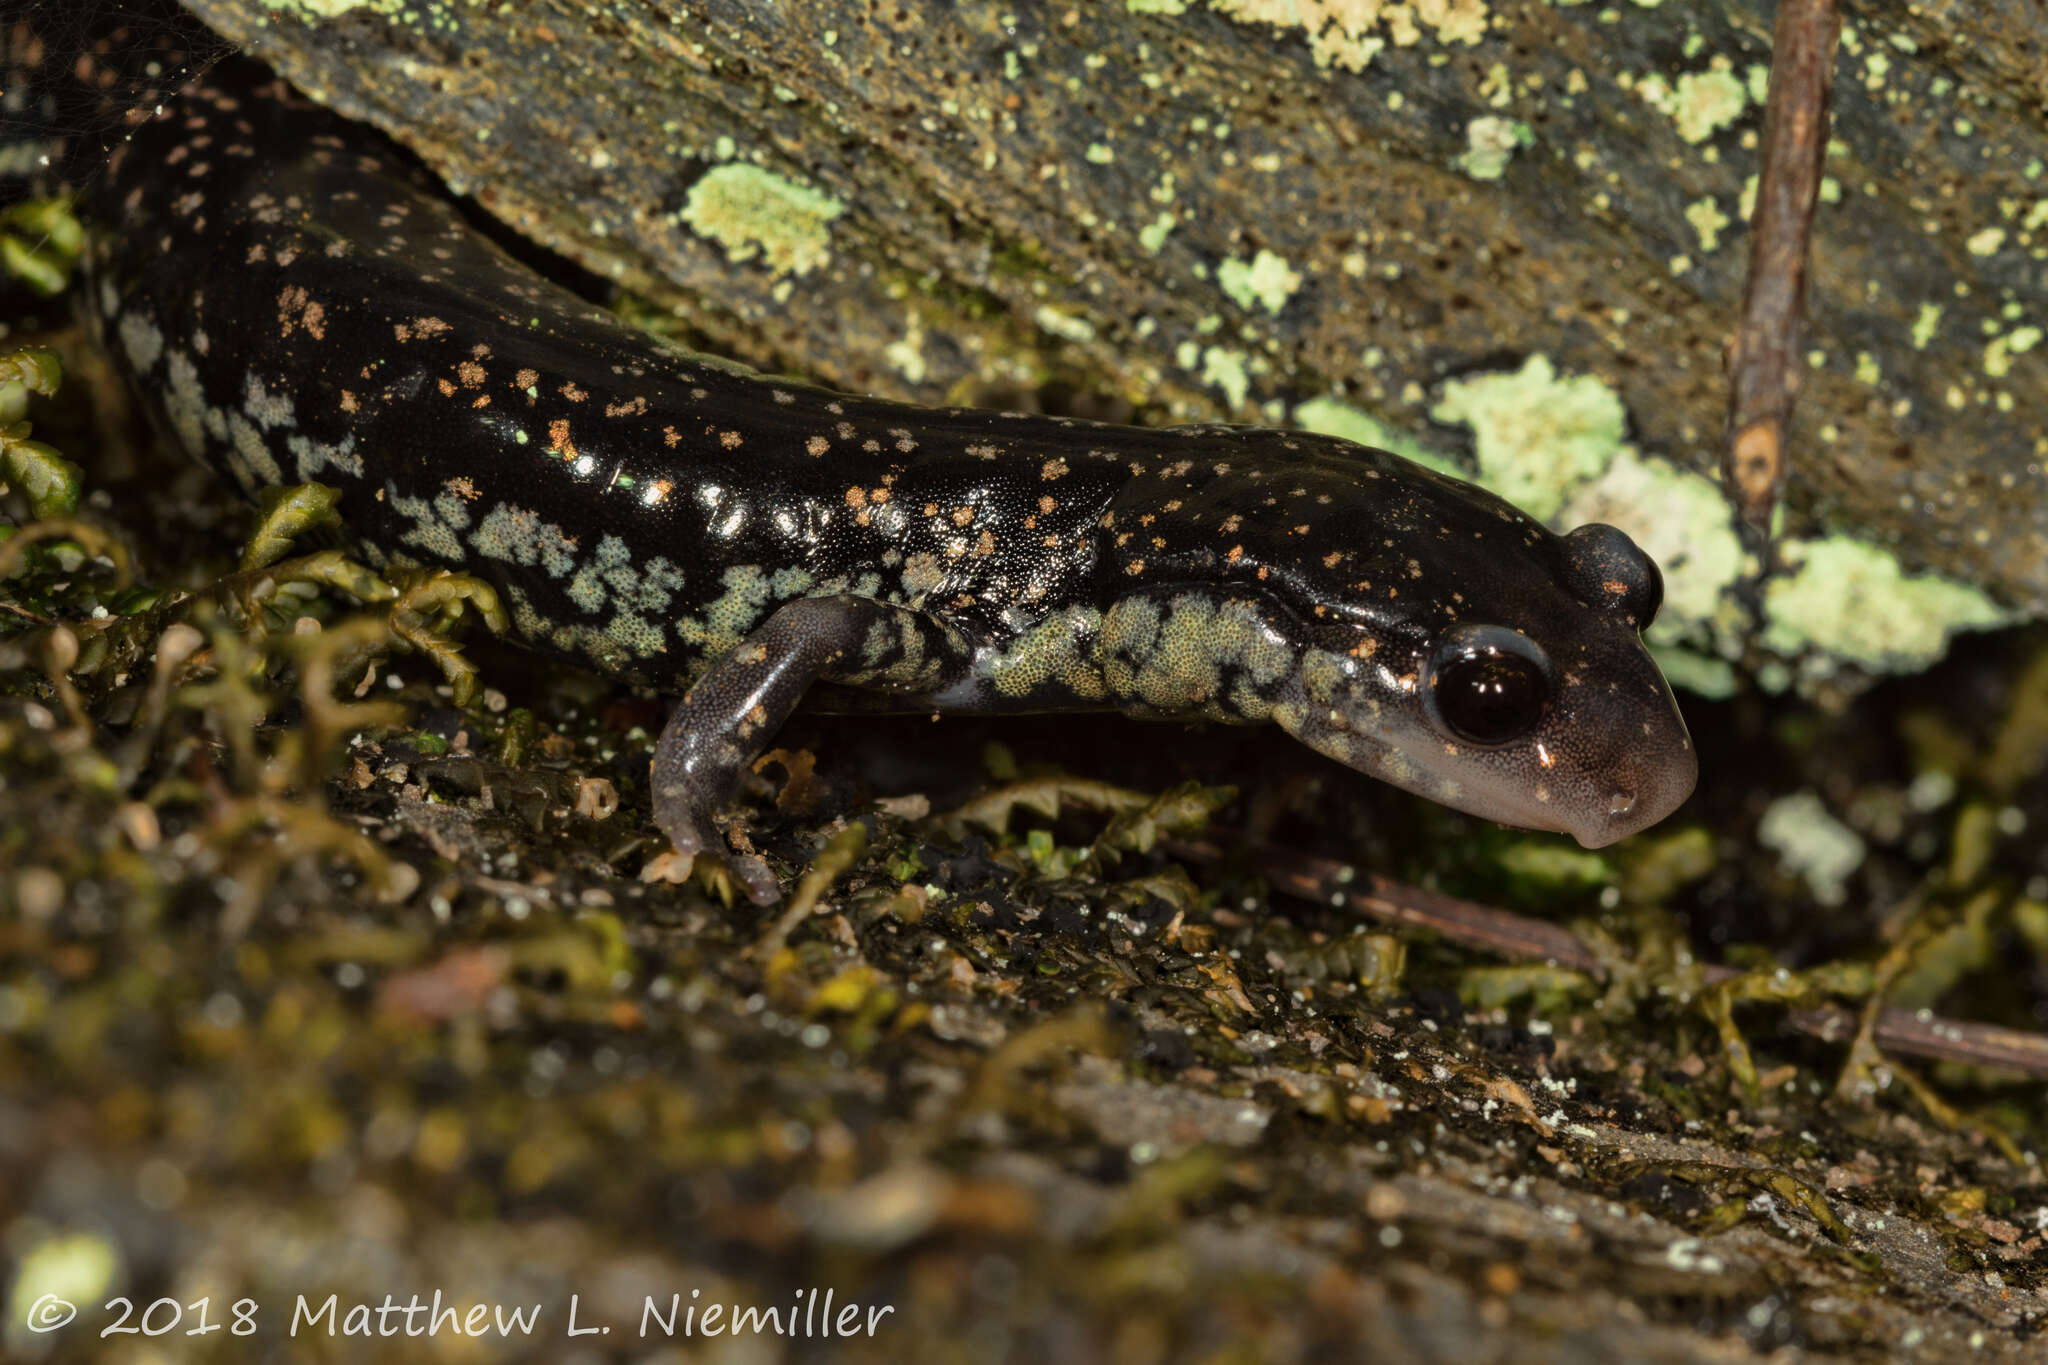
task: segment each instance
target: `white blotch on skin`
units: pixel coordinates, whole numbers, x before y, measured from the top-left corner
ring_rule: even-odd
[[[238,461],[245,485],[256,487],[269,487],[282,485],[284,481],[278,464],[259,430],[239,413],[230,413],[227,418],[233,453]]]
[[[250,418],[266,430],[277,427],[292,427],[295,422],[294,408],[289,396],[268,394],[261,379],[253,373],[247,376],[244,407]]]
[[[174,431],[190,455],[197,459],[203,455],[206,429],[206,407],[196,365],[189,355],[181,350],[172,350],[168,362],[168,390],[164,397],[165,410]]]
[[[314,480],[326,469],[332,468],[357,478],[364,476],[362,456],[355,452],[355,439],[352,433],[337,443],[325,443],[297,434],[287,437],[286,445],[295,458],[299,478],[304,481]]]
[[[561,526],[543,520],[538,513],[501,502],[485,516],[472,538],[473,547],[480,555],[528,566],[539,564],[553,577],[562,578],[577,566],[574,541]]]
[[[164,338],[162,332],[151,319],[138,312],[131,312],[122,317],[118,325],[118,330],[125,352],[137,374],[144,375],[153,368],[164,350]]]

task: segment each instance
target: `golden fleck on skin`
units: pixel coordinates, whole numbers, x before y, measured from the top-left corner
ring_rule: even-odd
[[[829,450],[830,445],[826,438],[817,435],[813,435],[806,439],[805,447],[807,454],[815,458],[822,456]]]

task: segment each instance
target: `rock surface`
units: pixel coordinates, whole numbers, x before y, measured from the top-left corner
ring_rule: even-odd
[[[1710,470],[1725,416],[1721,361],[1746,273],[1746,212],[1768,52],[1770,7],[1754,0],[1664,6],[1453,0],[1438,3],[1274,6],[1251,0],[1156,0],[1068,7],[913,0],[878,8],[853,0],[497,6],[382,0],[199,0],[191,7],[322,97],[387,129],[515,229],[675,312],[693,335],[749,360],[843,385],[935,400],[1002,403],[1058,385],[1149,415],[1281,420],[1294,405],[1334,394],[1396,426],[1422,431],[1447,378],[1544,354],[1561,373],[1596,375],[1620,394],[1644,452]],[[2035,615],[2048,608],[2048,346],[2048,142],[2034,8],[2021,0],[1896,6],[1866,0],[1846,6],[1829,185],[1821,213],[1788,531],[1856,535]]]

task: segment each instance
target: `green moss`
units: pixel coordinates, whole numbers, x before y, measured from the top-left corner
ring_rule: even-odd
[[[1473,430],[1481,483],[1540,519],[1548,520],[1560,511],[1569,488],[1602,472],[1621,449],[1626,419],[1618,397],[1602,380],[1588,374],[1560,378],[1547,356],[1534,355],[1516,372],[1483,375],[1446,384],[1442,398],[1430,412],[1439,421],[1468,424]]]
[[[741,262],[759,257],[776,274],[803,275],[830,260],[829,223],[843,213],[844,205],[832,196],[750,165],[735,163],[714,167],[693,183],[680,216],[691,229],[723,246],[730,261]]]
[[[1784,656],[1806,655],[1800,671],[1804,681],[1828,674],[1838,659],[1874,672],[1901,672],[1923,668],[1941,657],[1953,633],[2002,625],[2013,619],[1982,592],[1967,585],[1931,575],[1907,576],[1894,556],[1873,545],[1840,535],[1786,544],[1783,557],[1796,571],[1773,581],[1766,587],[1764,646]]]

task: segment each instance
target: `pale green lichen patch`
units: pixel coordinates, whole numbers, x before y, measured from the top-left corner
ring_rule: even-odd
[[[1789,542],[1783,549],[1783,558],[1795,571],[1766,585],[1762,644],[1780,655],[1801,656],[1800,679],[1807,682],[1828,675],[1841,660],[1872,672],[1903,672],[1923,668],[1941,657],[1953,633],[1999,626],[2014,619],[1977,588],[1932,575],[1906,575],[1895,557],[1873,545],[1838,535],[1815,540]]]
[[[1178,225],[1177,215],[1171,211],[1163,211],[1149,224],[1140,230],[1138,235],[1141,246],[1150,254],[1158,254],[1167,238]]]
[[[1635,93],[1675,121],[1680,138],[1689,143],[1700,143],[1732,124],[1743,114],[1750,97],[1743,81],[1728,66],[1725,59],[1718,59],[1708,71],[1684,73],[1673,86],[1656,74],[1635,82]]]
[[[294,14],[317,21],[333,19],[359,9],[390,15],[397,13],[405,7],[405,0],[264,0],[265,7],[283,13]]]
[[[1995,254],[2002,248],[2006,235],[2003,229],[1996,227],[1987,227],[1971,235],[1964,244],[1971,254],[1982,257]]]
[[[1212,346],[1205,349],[1202,356],[1201,382],[1219,388],[1233,408],[1243,405],[1249,392],[1250,382],[1243,352]]]
[[[1944,310],[1941,304],[1923,303],[1919,308],[1911,336],[1913,346],[1917,350],[1924,350],[1933,337],[1938,327]]]
[[[1470,472],[1450,459],[1426,447],[1412,435],[1386,425],[1369,414],[1334,397],[1326,396],[1297,405],[1292,414],[1294,422],[1304,429],[1388,451],[1439,473],[1458,478],[1467,478]]]
[[[1985,346],[1983,365],[1985,373],[1991,378],[2002,378],[2010,371],[2014,357],[2031,351],[2042,339],[2043,333],[2041,328],[2030,325],[2016,328],[2009,333],[1995,338]]]
[[[1536,355],[1517,370],[1448,382],[1431,416],[1473,429],[1478,482],[1561,532],[1594,520],[1621,527],[1659,563],[1665,579],[1665,605],[1647,635],[1673,682],[1708,695],[1727,695],[1737,682],[1732,666],[1751,633],[1749,615],[1732,587],[1759,569],[1740,544],[1725,497],[1714,481],[1625,445],[1625,415],[1618,396],[1594,375],[1559,376],[1546,356]],[[1865,673],[1902,672],[1924,667],[1940,658],[1954,632],[2005,625],[2014,618],[1974,587],[1937,577],[1905,575],[1895,558],[1874,545],[1838,535],[1783,543],[1782,559],[1791,571],[1766,585],[1761,645],[1778,658],[1757,674],[1765,688],[1812,687],[1847,666]],[[1328,398],[1296,411],[1303,425],[1385,446],[1376,423]],[[2018,335],[2021,350],[2037,345],[2039,336]]]
[[[1744,620],[1727,591],[1745,571],[1745,554],[1721,489],[1710,480],[1657,457],[1645,457],[1624,446],[1601,474],[1575,491],[1556,523],[1557,530],[1568,530],[1591,521],[1619,526],[1658,562],[1665,584],[1664,604],[1648,636],[1654,645],[1698,644],[1723,655],[1739,652]]]
[[[1483,116],[1472,120],[1467,125],[1467,150],[1456,159],[1456,164],[1466,175],[1479,180],[1499,180],[1516,149],[1533,144],[1534,132],[1526,123],[1494,116]]]
[[[1261,249],[1250,262],[1234,257],[1221,261],[1216,272],[1217,285],[1242,308],[1249,310],[1257,306],[1277,316],[1302,282],[1302,276],[1291,268],[1286,259],[1267,249]]]
[[[1535,355],[1517,372],[1488,374],[1448,383],[1430,414],[1439,421],[1468,424],[1473,430],[1481,483],[1540,519],[1549,520],[1561,509],[1568,488],[1603,471],[1621,448],[1626,419],[1618,396],[1596,376],[1559,377],[1547,356]]]
[[[1070,341],[1079,342],[1092,341],[1096,334],[1094,326],[1086,319],[1063,312],[1049,304],[1039,306],[1034,315],[1034,321],[1042,330]]]
[[[1777,853],[1785,870],[1802,878],[1818,901],[1825,905],[1840,905],[1846,897],[1846,883],[1865,860],[1865,843],[1856,832],[1834,817],[1814,791],[1802,791],[1775,800],[1766,810],[1756,832],[1759,843]]]
[[[1701,251],[1713,252],[1719,244],[1719,234],[1729,226],[1731,221],[1710,195],[1686,206],[1685,215],[1698,235]]]
[[[832,196],[751,165],[734,163],[711,168],[691,186],[680,217],[691,229],[723,246],[730,261],[741,262],[759,257],[775,274],[803,275],[830,260],[829,223],[844,211],[844,205]]]
[[[1484,35],[1490,18],[1485,0],[1307,0],[1205,0],[1210,8],[1240,23],[1269,25],[1282,30],[1296,30],[1305,35],[1317,65],[1360,72],[1387,46],[1407,47],[1429,36],[1442,43],[1477,44]],[[1130,12],[1179,16],[1193,6],[1196,0],[1124,0]]]

